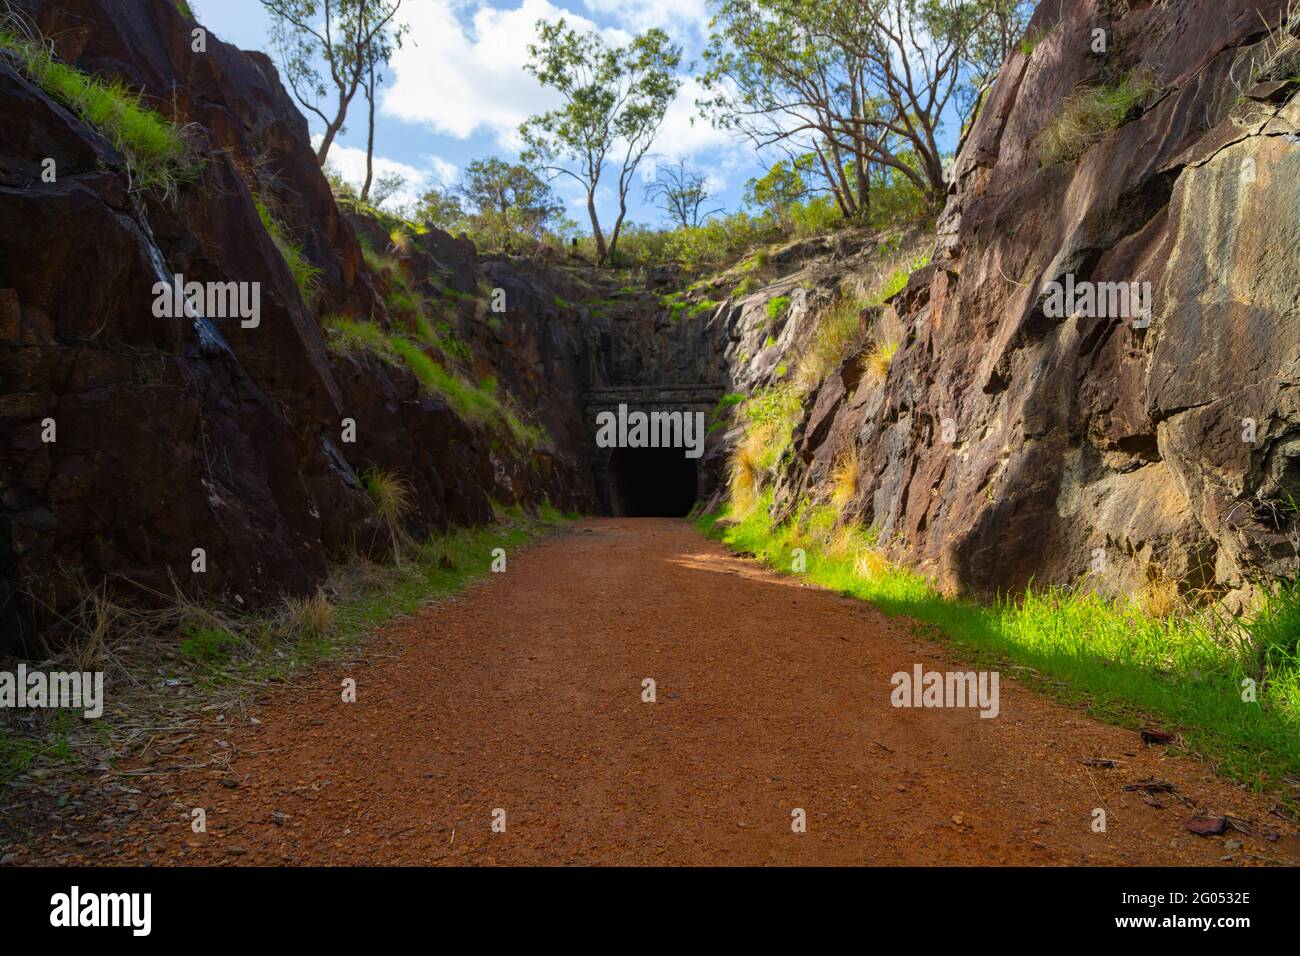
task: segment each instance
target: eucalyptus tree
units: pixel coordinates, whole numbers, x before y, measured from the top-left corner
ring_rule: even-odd
[[[622,46],[611,45],[596,31],[578,32],[562,19],[553,23],[538,21],[538,43],[528,45],[530,57],[526,69],[543,85],[558,92],[562,104],[525,121],[519,129],[526,147],[523,158],[553,179],[565,175],[579,183],[584,193],[599,262],[614,256],[627,209],[627,195],[633,184],[636,169],[650,150],[667,110],[681,85],[676,70],[681,61],[681,51],[661,29],[651,29]],[[596,194],[608,166],[616,170],[618,213],[607,244],[596,207]]]
[[[978,99],[962,95],[989,81],[990,61],[1009,52],[1007,36],[1019,36],[1028,15],[1028,4],[1014,0],[714,0],[703,82],[707,93],[697,104],[716,125],[746,135],[759,149],[778,148],[792,160],[810,154],[847,218],[867,215],[872,166],[900,174],[936,201],[946,189],[939,133],[949,109]]]
[[[402,42],[406,29],[394,21],[403,0],[260,0],[272,19],[272,42],[279,55],[283,75],[300,106],[321,119],[325,129],[316,157],[323,167],[331,145],[344,126],[349,109],[359,89],[365,88],[371,103],[371,126],[368,141],[368,184],[373,153],[373,108],[377,66],[387,62]]]

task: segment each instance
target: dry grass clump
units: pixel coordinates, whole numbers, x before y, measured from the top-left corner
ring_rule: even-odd
[[[1057,115],[1048,126],[1041,142],[1041,157],[1044,165],[1076,159],[1107,134],[1126,122],[1131,111],[1154,93],[1156,88],[1148,78],[1140,75],[1130,75],[1114,86],[1083,86],[1066,100]]]
[[[1187,606],[1176,580],[1170,577],[1158,568],[1153,568],[1148,571],[1146,582],[1136,596],[1135,603],[1142,613],[1148,617],[1156,619],[1165,619],[1173,617],[1185,611]]]
[[[361,475],[362,483],[375,506],[377,512],[390,534],[394,559],[400,566],[402,545],[406,537],[402,525],[405,518],[414,511],[415,503],[415,492],[411,483],[394,473],[371,467]]]
[[[840,516],[857,495],[860,472],[860,463],[853,449],[841,454],[832,467],[831,478],[832,490],[831,499],[836,511]]]
[[[890,341],[879,343],[872,351],[867,358],[867,369],[872,379],[878,383],[883,383],[886,378],[894,356],[898,348],[898,343]]]
[[[754,507],[761,482],[761,460],[764,449],[771,440],[773,425],[766,424],[753,427],[737,446],[732,456],[730,465],[729,484],[732,505],[738,514],[746,514]]]
[[[1266,22],[1269,32],[1268,39],[1263,42],[1259,54],[1252,58],[1247,88],[1261,82],[1284,80],[1300,82],[1300,0],[1291,0],[1281,15],[1276,28]]]
[[[279,630],[285,636],[295,640],[321,638],[328,635],[333,626],[336,609],[334,604],[322,590],[318,589],[314,595],[300,598],[289,597],[285,598],[278,619]]]
[[[866,580],[872,580],[886,576],[891,570],[891,566],[887,558],[877,550],[873,548],[864,548],[858,552],[854,565],[854,573]]]

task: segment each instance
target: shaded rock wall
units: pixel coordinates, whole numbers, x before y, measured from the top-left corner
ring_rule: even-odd
[[[480,261],[471,245],[437,232],[419,238],[401,265],[416,282],[434,274],[464,294],[453,323],[472,351],[475,373],[496,378],[523,416],[544,424],[554,441],[537,451],[518,445],[501,429],[464,421],[406,372],[372,357],[330,354],[319,318],[334,313],[394,327],[362,256],[356,231],[374,227],[340,212],[316,163],[305,124],[265,55],[241,52],[209,34],[205,53],[191,51],[191,23],[167,0],[70,0],[18,3],[67,62],[143,93],[153,107],[187,125],[203,170],[172,197],[132,194],[120,158],[105,139],[0,61],[0,112],[8,132],[0,146],[0,646],[36,654],[35,636],[100,579],[147,594],[180,588],[252,607],[313,590],[326,575],[327,560],[382,542],[378,519],[356,476],[369,465],[400,472],[416,489],[415,531],[488,520],[493,500],[588,508],[594,500],[579,392],[606,372],[602,334],[587,311],[555,307],[562,273],[532,274],[512,263]],[[260,282],[262,320],[256,329],[219,317],[156,318],[153,284],[176,272],[190,281]],[[321,274],[312,301],[305,301],[260,218],[254,197],[270,209]],[[488,323],[481,294],[505,287],[510,311]],[[41,161],[56,160],[57,182],[42,182]],[[206,573],[191,572],[194,548],[206,551]],[[356,442],[344,442],[342,424],[355,419]],[[42,440],[47,418],[56,424],[56,441]]]

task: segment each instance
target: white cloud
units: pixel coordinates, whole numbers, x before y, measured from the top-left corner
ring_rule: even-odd
[[[402,176],[407,182],[385,203],[391,207],[415,203],[426,189],[435,183],[445,186],[453,182],[459,171],[455,165],[436,156],[430,155],[423,157],[428,166],[421,169],[399,161],[376,155],[373,161],[374,177],[376,181],[382,176],[396,174]],[[327,159],[338,170],[345,180],[359,188],[365,179],[366,151],[359,148],[342,146],[337,141],[331,144]],[[313,146],[319,146],[322,136],[318,134],[312,138]]]
[[[703,151],[730,147],[735,145],[731,134],[713,127],[707,118],[698,115],[696,100],[707,93],[695,77],[681,76],[682,85],[666,113],[653,148],[656,153],[674,161],[689,157]]]
[[[597,27],[592,21],[556,7],[547,0],[522,0],[517,9],[501,10],[482,3],[459,4],[451,0],[427,0],[423,3],[403,5],[402,14],[410,30],[408,40],[390,61],[395,78],[380,100],[383,113],[406,121],[425,123],[437,132],[464,139],[481,130],[493,133],[504,148],[517,149],[517,126],[529,116],[556,106],[556,94],[542,88],[525,70],[528,45],[536,40],[536,21],[565,19],[573,27],[585,30]],[[610,42],[627,43],[628,35],[616,30],[603,30]],[[474,11],[466,24],[457,14],[466,9]]]
[[[505,154],[519,153],[518,127],[526,118],[559,105],[558,93],[542,88],[525,69],[528,45],[536,41],[536,22],[563,19],[576,30],[598,29],[610,44],[629,43],[632,34],[651,26],[668,26],[672,36],[700,35],[709,15],[704,0],[581,0],[586,11],[618,26],[602,29],[586,17],[562,9],[550,0],[511,0],[513,9],[497,9],[483,0],[422,0],[403,5],[401,15],[409,29],[406,42],[391,61],[392,80],[385,87],[380,106],[383,115],[426,126],[436,133],[462,139],[487,133]],[[711,184],[720,189],[728,170],[753,161],[752,150],[743,149],[731,136],[697,115],[695,100],[706,94],[696,77],[681,74],[682,85],[666,115],[646,165],[707,157]],[[586,194],[567,176],[559,176],[553,183],[574,219],[586,222]],[[596,198],[603,211],[617,197],[605,196],[605,183]]]
[[[584,7],[595,14],[612,18],[634,32],[641,32],[652,27],[662,28],[675,36],[687,27],[702,31],[708,23],[710,16],[705,0],[583,0]]]

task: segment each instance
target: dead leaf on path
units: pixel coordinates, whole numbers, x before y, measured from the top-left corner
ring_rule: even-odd
[[[1164,809],[1164,804],[1150,794],[1144,793],[1140,796],[1143,802],[1152,807],[1158,809]]]
[[[1195,816],[1185,821],[1185,829],[1195,834],[1204,836],[1221,834],[1227,829],[1228,823],[1227,819],[1223,817]]]
[[[1097,768],[1113,768],[1117,765],[1114,760],[1107,758],[1094,758],[1085,759],[1083,762],[1085,766]]]

